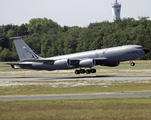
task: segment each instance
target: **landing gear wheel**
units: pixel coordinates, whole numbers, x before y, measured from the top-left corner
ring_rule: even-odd
[[[90,74],[91,72],[91,70],[86,70],[86,74]]]
[[[80,71],[79,70],[75,70],[75,74],[80,74]]]
[[[81,69],[80,72],[82,74],[84,74],[86,72],[85,69]]]
[[[135,63],[133,62],[129,65],[134,66],[135,66]]]
[[[84,73],[88,74],[92,73],[96,73],[96,69],[91,69],[91,68],[87,70],[79,68],[81,69],[79,70],[75,70],[75,74],[84,74]]]
[[[91,73],[96,73],[96,69],[91,69]]]

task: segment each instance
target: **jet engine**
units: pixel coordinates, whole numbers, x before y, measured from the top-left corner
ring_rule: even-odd
[[[85,60],[81,60],[79,63],[80,66],[83,67],[92,67],[96,65],[96,61],[93,59],[87,59]]]
[[[60,60],[56,60],[53,65],[58,66],[65,66],[63,67],[70,66],[71,65],[71,61],[68,59],[64,59]]]
[[[111,67],[115,67],[120,65],[120,62],[116,62],[112,63],[108,63],[100,66],[106,66]]]

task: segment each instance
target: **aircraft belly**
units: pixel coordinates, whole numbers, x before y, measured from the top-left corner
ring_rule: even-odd
[[[68,69],[72,69],[73,67],[72,66],[70,67],[71,66],[67,67],[69,66],[64,67],[66,66],[62,66],[48,65],[39,65],[35,64],[37,65],[32,65],[32,69],[39,70],[51,70],[49,71],[53,70],[57,70]]]

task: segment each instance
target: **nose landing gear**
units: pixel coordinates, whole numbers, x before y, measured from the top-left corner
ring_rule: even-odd
[[[131,66],[135,66],[135,62],[134,64],[133,60],[130,64]]]

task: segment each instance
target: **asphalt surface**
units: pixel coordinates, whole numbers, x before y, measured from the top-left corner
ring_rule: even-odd
[[[103,98],[125,98],[144,97],[151,98],[151,93],[116,93],[112,94],[84,94],[66,95],[43,95],[35,96],[37,95],[29,96],[2,96],[0,97],[0,101],[15,101],[38,100],[49,100],[66,99],[86,99]],[[68,76],[60,76],[58,77],[52,76],[48,77],[0,77],[0,81],[64,81],[87,80],[122,80],[151,80],[151,76]]]
[[[54,76],[42,77],[44,76],[38,77],[0,77],[0,81],[68,81],[83,80],[151,80],[151,75],[145,76],[146,75],[142,76],[143,75],[137,76],[139,75],[135,76],[120,76],[104,75],[102,76]]]
[[[113,94],[82,94],[76,95],[78,94],[74,95],[50,95],[34,96],[14,96],[0,97],[0,101],[20,101],[35,100],[53,100],[68,99],[87,99],[102,98],[138,98],[140,97],[151,98],[151,93],[117,93]]]

